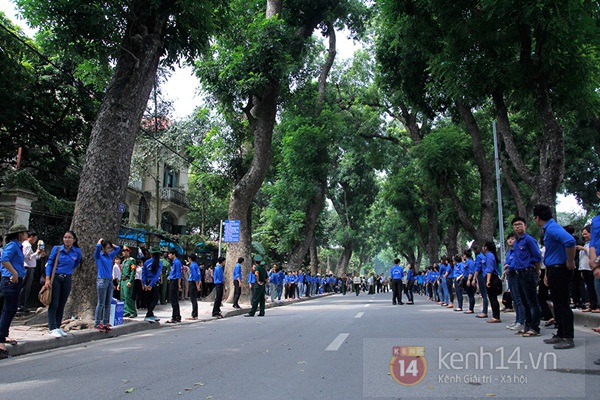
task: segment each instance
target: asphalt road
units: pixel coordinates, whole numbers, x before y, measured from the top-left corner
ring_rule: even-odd
[[[558,351],[541,341],[552,333],[544,328],[542,338],[521,338],[504,328],[515,314],[503,314],[503,324],[488,324],[472,316],[442,308],[419,296],[415,296],[416,305],[393,306],[390,293],[374,295],[338,295],[267,310],[266,318],[240,316],[207,322],[156,330],[3,360],[0,366],[0,400],[39,399],[277,399],[450,398],[490,397],[503,398],[578,398],[597,399],[600,392],[600,368],[592,363],[600,357],[600,336],[582,329],[576,331],[576,349]]]

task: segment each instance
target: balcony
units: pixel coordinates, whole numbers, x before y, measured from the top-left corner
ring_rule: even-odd
[[[189,203],[186,195],[183,191],[173,188],[161,188],[161,200],[172,202],[179,205],[184,207],[189,208]]]

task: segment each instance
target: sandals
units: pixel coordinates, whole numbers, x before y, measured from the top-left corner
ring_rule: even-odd
[[[488,318],[488,315],[486,314],[480,314],[476,315],[476,318]]]
[[[528,330],[528,331],[523,333],[521,336],[524,337],[538,337],[542,335],[538,332],[533,330]]]
[[[544,324],[545,327],[549,327],[554,325],[556,324],[556,320],[553,318],[549,320]]]
[[[475,312],[471,310],[467,310],[469,311],[466,311],[463,313],[468,314],[472,314]]]

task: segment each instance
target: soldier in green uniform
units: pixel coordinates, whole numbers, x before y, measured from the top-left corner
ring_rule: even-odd
[[[124,317],[137,317],[137,312],[134,299],[132,298],[134,282],[136,273],[136,259],[132,257],[130,248],[125,246],[122,251],[123,256],[122,271],[118,289],[121,291],[121,298],[124,302]]]
[[[167,298],[168,278],[171,268],[171,264],[168,258],[164,254],[160,261],[162,262],[163,267],[161,272],[160,283],[160,304],[163,305],[167,304]]]
[[[249,313],[244,316],[250,317],[254,316],[259,307],[259,312],[258,316],[265,316],[265,292],[266,286],[268,282],[268,277],[266,269],[266,263],[262,259],[261,255],[257,255],[253,258],[255,265],[255,270],[256,282],[253,288],[252,299],[251,303],[252,307]]]

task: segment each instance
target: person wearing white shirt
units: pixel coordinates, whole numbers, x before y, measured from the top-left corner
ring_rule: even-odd
[[[27,312],[26,305],[30,292],[34,276],[37,260],[47,255],[43,250],[38,248],[35,252],[31,247],[37,242],[38,238],[36,232],[31,229],[28,233],[28,238],[22,242],[24,258],[24,265],[26,269],[26,275],[24,281],[23,287],[20,293],[18,311],[23,312]]]

